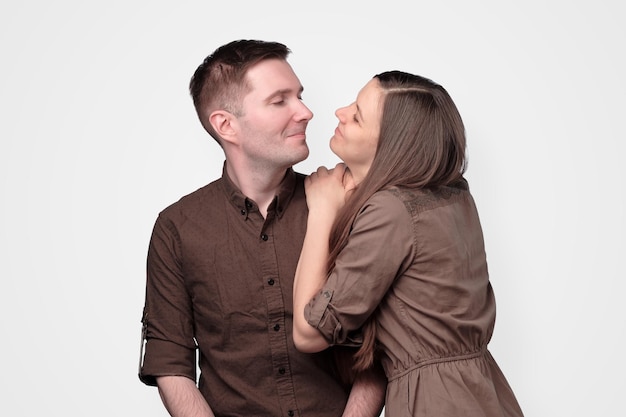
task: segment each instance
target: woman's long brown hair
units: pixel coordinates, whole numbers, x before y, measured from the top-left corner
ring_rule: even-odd
[[[329,239],[330,253],[328,264],[329,273],[333,270],[337,257],[348,241],[352,225],[357,215],[366,202],[376,192],[394,186],[417,188],[431,188],[453,184],[461,179],[466,167],[465,149],[466,143],[464,126],[458,109],[445,89],[427,78],[399,71],[390,71],[376,75],[383,93],[383,99],[379,139],[374,159],[366,176],[357,187],[338,215]],[[361,371],[370,367],[374,360],[376,348],[375,312],[363,326],[363,343],[353,358],[352,371]]]

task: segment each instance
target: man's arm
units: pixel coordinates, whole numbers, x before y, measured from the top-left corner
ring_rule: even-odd
[[[213,412],[195,384],[195,382],[188,378],[183,376],[163,376],[156,378],[159,392],[164,405],[167,410],[172,417],[215,417]]]
[[[386,376],[378,363],[374,363],[372,367],[366,371],[360,372],[356,377],[346,406],[342,417],[380,417],[384,405],[387,382]]]

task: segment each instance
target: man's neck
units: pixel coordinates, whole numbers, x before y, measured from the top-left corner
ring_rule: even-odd
[[[263,217],[266,218],[268,207],[278,193],[281,184],[286,174],[287,168],[265,169],[259,169],[239,168],[233,164],[227,162],[226,167],[227,174],[231,180],[241,191],[245,196],[256,202]]]

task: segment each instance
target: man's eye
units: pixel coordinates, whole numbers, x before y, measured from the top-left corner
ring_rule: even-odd
[[[356,114],[352,116],[354,117],[353,118],[354,122],[359,123],[358,119],[357,118]]]

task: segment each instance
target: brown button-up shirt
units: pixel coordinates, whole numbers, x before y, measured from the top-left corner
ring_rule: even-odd
[[[139,376],[144,383],[154,385],[156,376],[179,375],[196,380],[196,363],[200,369],[198,387],[217,416],[341,416],[349,391],[335,380],[329,353],[305,354],[295,348],[292,338],[292,299],[293,279],[306,228],[307,208],[302,175],[289,169],[278,194],[270,205],[264,220],[255,202],[247,198],[231,182],[224,169],[222,178],[186,196],[161,212],[155,224],[148,251],[146,299],[143,318],[143,336],[146,342]]]

